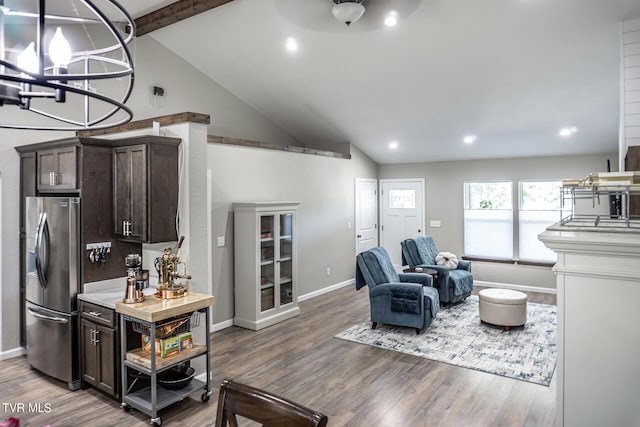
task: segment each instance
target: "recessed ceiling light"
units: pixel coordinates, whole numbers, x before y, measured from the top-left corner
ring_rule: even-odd
[[[575,127],[566,127],[561,129],[558,134],[561,136],[566,137],[570,136],[574,134],[578,131],[577,127],[573,126]]]
[[[470,134],[472,135],[467,135],[463,138],[463,142],[469,144],[470,144],[476,141],[478,136]]]
[[[288,37],[286,40],[286,49],[292,52],[297,51],[298,47],[298,43],[296,39],[292,37]]]
[[[392,27],[398,24],[398,15],[396,11],[390,11],[386,16],[384,22],[385,26]]]
[[[391,141],[388,146],[391,149],[397,149],[399,144],[398,145],[398,141]]]

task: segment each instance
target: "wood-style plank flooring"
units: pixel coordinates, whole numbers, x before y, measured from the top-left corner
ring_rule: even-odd
[[[511,379],[333,338],[339,332],[356,323],[369,318],[368,294],[366,290],[356,291],[352,285],[302,302],[300,316],[259,331],[253,331],[232,327],[212,334],[212,366],[214,391],[209,402],[202,404],[199,393],[159,412],[165,426],[214,426],[217,400],[217,386],[223,378],[231,378],[281,395],[328,414],[330,426],[553,426],[555,418],[556,380],[548,387]],[[63,383],[48,378],[30,369],[24,356],[0,362],[0,422],[13,415],[20,418],[22,427],[50,425],[55,427],[96,426],[146,426],[150,417],[134,410],[126,414],[117,402],[92,389],[70,392]],[[11,413],[7,403],[44,404],[42,413]],[[528,301],[555,304],[555,295],[530,293]]]

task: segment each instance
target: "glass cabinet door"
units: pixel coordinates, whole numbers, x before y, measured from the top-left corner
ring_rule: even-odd
[[[293,261],[292,257],[293,251],[293,237],[292,233],[293,227],[293,213],[282,213],[279,217],[279,281],[280,287],[279,291],[280,305],[284,305],[292,303],[293,299]]]
[[[275,308],[274,280],[275,276],[275,239],[274,237],[275,215],[262,215],[260,218],[260,267],[261,271],[260,278],[260,312]]]

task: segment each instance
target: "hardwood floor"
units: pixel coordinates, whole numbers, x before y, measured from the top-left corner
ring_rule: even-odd
[[[232,327],[212,334],[212,366],[214,391],[208,403],[201,403],[200,392],[160,412],[164,426],[214,426],[217,401],[217,387],[224,378],[231,378],[281,395],[327,414],[331,426],[553,426],[555,417],[556,380],[548,387],[511,379],[333,338],[337,333],[358,322],[370,318],[367,290],[356,291],[352,285],[333,292],[302,302],[300,316],[259,331],[253,331]],[[22,427],[50,424],[55,427],[96,426],[147,426],[150,417],[134,410],[126,414],[117,402],[92,389],[70,392],[63,383],[48,378],[30,369],[24,356],[0,362],[0,422],[13,415],[20,418]],[[555,304],[555,295],[530,293],[528,301]],[[28,411],[29,403],[49,404],[50,411],[40,414]],[[25,412],[19,413],[10,411],[9,404],[25,403]]]

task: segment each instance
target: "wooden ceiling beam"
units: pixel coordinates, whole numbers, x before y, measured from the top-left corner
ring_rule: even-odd
[[[136,36],[140,36],[170,25],[204,12],[231,2],[232,0],[180,0],[162,8],[135,19],[136,31]]]

